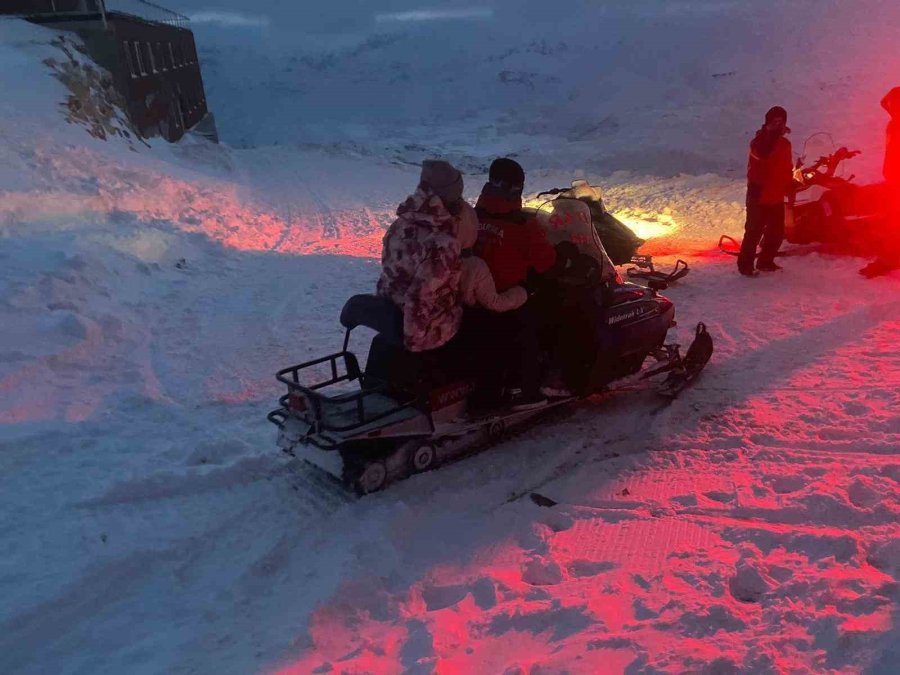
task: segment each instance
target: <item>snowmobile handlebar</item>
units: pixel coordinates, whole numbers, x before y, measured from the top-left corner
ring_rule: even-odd
[[[838,150],[831,154],[820,157],[810,166],[805,169],[803,167],[803,157],[799,158],[797,162],[797,169],[802,169],[804,174],[809,173],[815,173],[832,175],[840,163],[857,156],[862,152],[857,150],[851,150],[842,146]]]
[[[804,167],[802,157],[797,160],[794,176],[795,180],[800,184],[799,191],[814,185],[822,185],[831,181],[849,182],[853,176],[847,179],[835,177],[835,173],[841,162],[857,156],[862,153],[857,150],[850,150],[843,145],[833,153],[819,158],[809,167]]]
[[[572,189],[571,186],[567,188],[555,188],[537,193],[536,197],[539,197],[549,195],[557,195]]]

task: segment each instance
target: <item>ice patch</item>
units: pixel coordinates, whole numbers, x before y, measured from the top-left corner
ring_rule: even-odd
[[[876,545],[867,556],[868,562],[878,569],[892,576],[900,582],[900,539],[895,539]]]
[[[501,636],[510,631],[526,632],[537,635],[547,633],[552,641],[560,641],[577,634],[592,626],[596,626],[598,621],[590,615],[585,607],[576,606],[566,607],[561,606],[557,603],[552,603],[550,607],[533,611],[525,611],[517,610],[512,614],[499,614],[491,619],[488,629],[493,636]]]
[[[605,561],[574,560],[568,564],[567,568],[570,575],[575,578],[592,577],[617,568],[618,564],[613,562]]]
[[[559,564],[555,561],[551,559],[541,558],[533,558],[526,563],[525,568],[522,575],[522,579],[525,583],[537,586],[555,585],[561,583],[563,579],[563,572]]]
[[[431,586],[427,587],[422,590],[422,596],[428,611],[437,611],[454,605],[462,601],[468,595],[469,589],[465,586],[460,585],[456,586]]]
[[[743,559],[737,566],[735,574],[729,581],[729,588],[733,596],[741,602],[752,603],[759,602],[769,589],[769,585],[755,563]]]

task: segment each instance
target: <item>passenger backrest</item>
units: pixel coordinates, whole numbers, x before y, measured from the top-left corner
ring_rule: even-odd
[[[345,304],[340,315],[340,322],[348,331],[360,326],[364,326],[376,331],[388,341],[394,344],[403,345],[403,319],[401,311],[395,304],[385,297],[368,294],[353,295]]]

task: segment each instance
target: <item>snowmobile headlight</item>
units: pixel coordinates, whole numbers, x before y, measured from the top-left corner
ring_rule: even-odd
[[[627,209],[612,214],[625,225],[639,238],[647,240],[669,236],[681,227],[669,213],[652,213]]]

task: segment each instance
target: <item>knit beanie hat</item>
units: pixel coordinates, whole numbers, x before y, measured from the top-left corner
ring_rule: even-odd
[[[783,107],[779,106],[774,106],[767,111],[765,117],[765,123],[768,124],[777,119],[783,119],[786,123],[788,116],[787,111]]]
[[[456,203],[462,198],[463,190],[463,181],[462,174],[448,162],[441,160],[425,160],[422,165],[420,184],[430,188],[436,195],[440,197],[446,206]]]
[[[520,192],[524,185],[525,177],[524,170],[518,162],[509,158],[497,158],[491,165],[489,171],[489,182],[499,187],[514,188]]]

